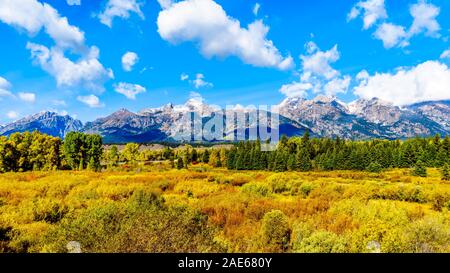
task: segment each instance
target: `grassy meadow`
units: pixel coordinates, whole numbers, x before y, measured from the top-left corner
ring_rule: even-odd
[[[181,170],[174,169],[164,163],[156,163],[132,169],[121,167],[101,172],[81,171],[49,171],[0,174],[0,252],[68,252],[67,245],[70,241],[80,242],[82,252],[314,252],[450,252],[450,183],[441,180],[439,169],[428,168],[428,177],[410,176],[410,169],[392,169],[378,173],[359,171],[294,172],[242,171],[213,168],[206,164],[197,164]]]

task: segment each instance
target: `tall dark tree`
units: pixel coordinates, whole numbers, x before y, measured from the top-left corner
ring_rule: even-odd
[[[442,169],[442,180],[445,181],[450,181],[450,169],[448,164],[447,163],[445,164],[444,165]]]
[[[237,168],[236,167],[236,148],[234,147],[232,147],[228,154],[227,163],[227,167],[229,170]]]
[[[200,160],[204,163],[208,163],[209,161],[210,153],[208,149],[205,149],[202,155],[202,160]]]
[[[296,160],[296,165],[298,170],[301,171],[306,172],[311,170],[312,169],[312,165],[309,152],[306,147],[301,147],[297,153]]]
[[[427,177],[427,170],[425,165],[424,162],[423,162],[419,160],[416,164],[412,172],[413,175],[416,176],[423,177]]]

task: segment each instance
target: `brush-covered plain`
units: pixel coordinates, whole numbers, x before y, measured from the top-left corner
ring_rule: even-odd
[[[450,184],[442,179],[439,169],[428,168],[428,177],[412,176],[410,169],[392,169],[377,173],[358,171],[324,171],[298,172],[238,171],[201,164],[178,170],[162,162],[130,169],[119,167],[101,172],[81,171],[55,171],[0,174],[0,252],[68,252],[67,245],[70,241],[80,242],[82,252],[328,252],[450,252]]]

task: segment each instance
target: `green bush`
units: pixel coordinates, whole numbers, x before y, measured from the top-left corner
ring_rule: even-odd
[[[342,253],[346,251],[345,244],[345,240],[332,232],[322,231],[316,231],[309,236],[305,238],[298,243],[293,250],[298,253]]]
[[[311,236],[314,231],[314,228],[310,223],[306,222],[300,222],[295,224],[292,233],[292,240],[291,242],[293,251],[295,252],[296,250],[300,248],[300,245],[303,240]]]
[[[304,182],[300,187],[300,192],[304,195],[302,196],[306,197],[313,191],[315,187],[313,183],[308,182]]]
[[[278,210],[274,210],[265,214],[262,220],[262,224],[261,229],[262,237],[263,249],[268,252],[284,252],[288,250],[290,240],[291,230],[289,226],[288,219],[286,215],[282,212]]]
[[[242,192],[250,195],[254,195],[258,196],[265,197],[269,196],[271,194],[271,190],[266,184],[262,183],[255,182],[251,182],[242,186],[241,190]]]
[[[448,219],[440,218],[442,219],[434,218],[428,218],[428,217],[413,223],[407,227],[406,232],[407,244],[409,247],[408,252],[421,253],[431,253],[450,252],[450,230],[448,227]]]
[[[80,243],[83,252],[103,252],[107,253],[118,252],[139,252],[161,253],[188,252],[218,252],[225,251],[214,240],[215,230],[207,225],[207,217],[198,212],[183,206],[167,206],[163,204],[163,200],[156,194],[141,192],[137,192],[127,201],[123,203],[117,202],[94,206],[78,214],[68,215],[45,236],[42,243],[41,251],[58,252],[67,252],[66,246],[69,241],[75,241]]]
[[[369,172],[376,173],[380,173],[383,169],[381,165],[377,162],[371,162],[366,169]]]

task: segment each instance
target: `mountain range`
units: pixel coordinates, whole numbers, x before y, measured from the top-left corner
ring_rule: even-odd
[[[314,137],[339,137],[349,139],[369,139],[374,138],[395,139],[408,138],[418,136],[431,136],[437,134],[445,135],[450,134],[450,101],[444,101],[424,102],[403,107],[399,107],[376,98],[369,100],[360,99],[347,104],[334,97],[320,96],[310,100],[302,98],[287,98],[277,106],[280,115],[279,126],[267,126],[273,130],[279,129],[279,133],[289,136],[301,135],[308,129]],[[37,130],[43,133],[64,138],[68,132],[75,131],[102,134],[105,143],[117,143],[136,142],[140,143],[159,142],[172,142],[176,141],[174,133],[193,125],[182,118],[188,113],[200,114],[202,123],[206,124],[209,120],[217,115],[225,120],[225,115],[228,111],[239,112],[248,118],[249,110],[242,107],[236,107],[232,110],[223,110],[207,104],[200,100],[190,99],[185,104],[179,105],[168,104],[158,108],[143,109],[136,114],[123,108],[106,117],[97,119],[85,124],[67,115],[62,115],[52,112],[41,112],[6,125],[0,126],[0,135],[9,135],[16,132],[32,131]],[[236,135],[239,129],[243,130],[248,134],[249,130],[257,128],[258,124],[254,121],[248,120],[241,128],[234,126],[233,131],[225,133]]]

